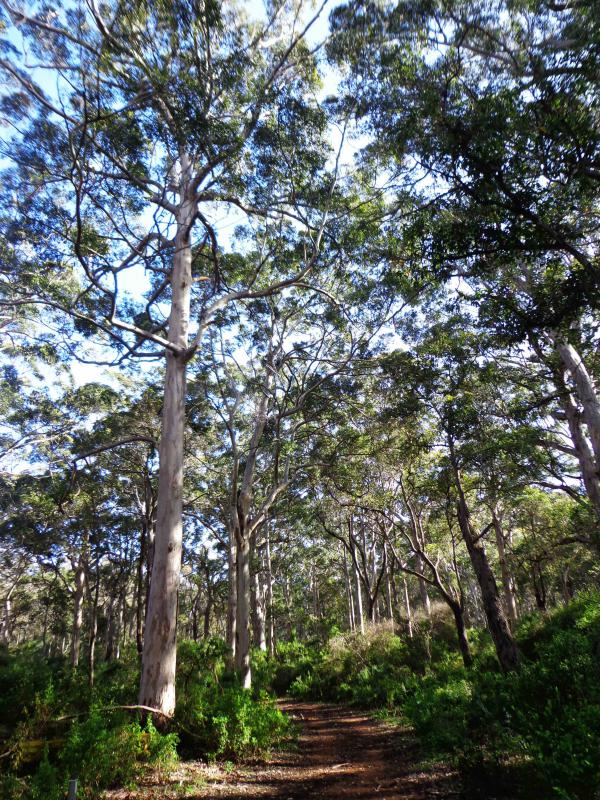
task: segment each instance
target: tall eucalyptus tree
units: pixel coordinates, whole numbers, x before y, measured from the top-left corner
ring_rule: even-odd
[[[65,341],[74,350],[78,334],[97,335],[117,352],[111,359],[164,357],[165,371],[155,549],[144,645],[140,703],[169,717],[175,705],[176,614],[182,540],[182,495],[186,368],[222,308],[240,298],[268,296],[307,277],[317,262],[325,224],[324,204],[334,191],[334,180],[324,177],[324,117],[311,98],[318,83],[315,61],[304,40],[320,9],[305,22],[303,3],[266,3],[264,15],[255,22],[234,4],[207,2],[146,3],[141,0],[130,5],[79,3],[24,12],[3,1],[6,30],[0,67],[6,79],[3,105],[19,132],[11,143],[3,228],[9,244],[4,259],[18,275],[18,291],[5,292],[5,308],[45,306],[59,316],[66,312],[74,322]],[[266,230],[291,215],[295,220],[286,235],[292,257],[266,279],[260,258],[239,270],[222,266],[215,208],[254,216]],[[309,186],[317,212],[305,204],[305,188]],[[294,141],[294,163],[289,164],[291,137]]]

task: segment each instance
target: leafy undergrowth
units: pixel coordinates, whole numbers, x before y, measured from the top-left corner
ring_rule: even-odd
[[[94,689],[89,688],[85,670],[74,671],[62,661],[45,659],[33,648],[3,654],[0,666],[0,730],[2,758],[0,762],[0,797],[9,800],[63,800],[70,777],[77,777],[79,782],[78,797],[91,800],[110,787],[132,785],[149,771],[166,776],[180,758],[238,760],[263,753],[291,735],[289,719],[276,706],[274,698],[258,688],[252,692],[242,690],[233,675],[226,670],[224,643],[211,639],[201,643],[182,642],[179,649],[176,717],[165,730],[157,730],[149,719],[141,721],[136,712],[121,707],[135,703],[139,676],[137,657],[132,652],[120,662],[103,665],[97,671]]]
[[[434,630],[424,624],[412,639],[395,636],[389,628],[375,627],[364,635],[336,636],[325,649],[308,648],[297,642],[280,649],[278,665],[272,670],[272,682],[280,691],[286,688],[295,697],[348,702],[399,716],[413,726],[429,756],[451,758],[458,765],[473,796],[489,797],[490,787],[511,797],[575,800],[593,800],[600,797],[600,594],[585,594],[569,605],[547,616],[535,615],[521,621],[516,634],[524,660],[520,672],[506,676],[499,671],[488,635],[471,631],[471,641],[476,657],[473,669],[465,669],[454,645],[451,625],[438,617],[432,623]]]
[[[290,721],[278,710],[273,695],[288,693],[298,698],[345,702],[385,712],[413,725],[428,757],[446,759],[459,766],[471,794],[482,798],[497,796],[551,800],[596,800],[600,795],[600,594],[587,594],[549,616],[533,616],[521,621],[517,635],[524,662],[518,674],[504,675],[499,671],[487,633],[469,632],[476,663],[466,671],[455,646],[452,621],[438,612],[411,637],[395,635],[389,627],[377,626],[360,635],[337,635],[324,647],[294,641],[280,645],[275,660],[256,652],[253,658],[254,690],[244,692],[226,667],[225,646],[219,639],[181,643],[179,650],[176,717],[167,729],[159,731],[121,706],[134,702],[139,674],[134,652],[118,663],[101,665],[91,690],[84,670],[74,672],[62,661],[48,661],[32,648],[0,654],[0,796],[9,800],[63,799],[69,777],[79,777],[79,798],[92,799],[109,787],[131,785],[150,771],[166,775],[180,758],[231,761],[257,756],[291,737]]]

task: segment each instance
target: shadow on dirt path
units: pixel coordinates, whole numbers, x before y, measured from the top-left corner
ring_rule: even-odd
[[[168,784],[148,784],[136,792],[110,793],[111,800],[185,798],[189,800],[246,800],[250,798],[273,800],[457,800],[461,797],[456,774],[441,766],[420,772],[418,748],[410,731],[385,725],[358,711],[344,707],[316,703],[282,702],[280,708],[293,717],[300,729],[297,750],[277,753],[269,760],[228,770],[221,766],[208,767],[195,762],[184,762]]]

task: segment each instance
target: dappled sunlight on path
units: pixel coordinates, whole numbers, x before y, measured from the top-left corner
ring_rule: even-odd
[[[280,706],[299,724],[300,732],[297,749],[274,754],[270,760],[228,769],[221,766],[208,767],[197,763],[184,763],[168,784],[157,782],[137,791],[110,793],[111,800],[129,800],[185,797],[191,800],[240,800],[253,797],[269,800],[303,800],[307,798],[330,800],[456,800],[460,797],[455,774],[440,766],[423,771],[419,769],[419,753],[415,742],[409,731],[390,727],[354,710],[334,705],[288,702]]]

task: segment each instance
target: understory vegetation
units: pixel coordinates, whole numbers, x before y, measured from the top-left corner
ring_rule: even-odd
[[[182,641],[179,648],[178,701],[175,718],[158,731],[150,716],[132,704],[139,678],[139,661],[133,652],[124,655],[122,660],[99,669],[92,689],[84,671],[73,673],[65,659],[46,659],[35,648],[24,647],[10,654],[0,652],[0,728],[3,749],[0,765],[1,797],[7,799],[62,800],[70,778],[78,777],[80,798],[98,797],[104,789],[135,784],[136,780],[150,770],[167,775],[179,758],[237,760],[261,754],[289,739],[293,732],[289,719],[276,707],[274,696],[259,688],[250,693],[240,688],[238,676],[226,668],[224,642],[215,638],[201,643]]]
[[[0,793],[11,800],[58,800],[77,780],[79,800],[169,774],[178,760],[242,763],[293,741],[294,729],[277,699],[284,696],[360,706],[409,726],[421,741],[423,758],[453,765],[446,774],[416,776],[419,792],[429,778],[441,789],[460,770],[466,794],[542,800],[600,800],[600,1],[587,0],[0,0]]]
[[[178,702],[175,718],[159,731],[148,716],[141,724],[139,708],[128,708],[140,673],[135,656],[100,668],[92,690],[84,673],[73,674],[64,661],[44,659],[33,647],[3,654],[0,669],[0,721],[4,747],[0,785],[6,799],[58,800],[64,796],[69,777],[79,778],[81,798],[97,798],[105,788],[131,785],[149,770],[167,776],[179,759],[234,760],[266,755],[271,749],[293,743],[295,728],[274,703],[277,696],[355,705],[415,730],[426,757],[456,764],[470,797],[486,797],[491,789],[508,797],[589,800],[600,795],[600,665],[600,594],[588,593],[549,614],[532,613],[521,620],[515,633],[524,659],[520,672],[505,674],[499,669],[488,632],[469,630],[475,663],[466,669],[456,645],[453,624],[442,606],[435,606],[430,619],[418,621],[411,635],[395,632],[389,623],[369,626],[365,632],[337,633],[326,642],[281,642],[273,659],[258,650],[253,652],[254,690],[241,689],[238,677],[227,668],[225,642],[215,638],[199,643],[184,640],[179,645]],[[24,709],[21,717],[15,721],[14,707]]]
[[[507,797],[594,798],[600,795],[600,692],[600,594],[585,595],[548,615],[532,614],[519,622],[515,635],[524,658],[520,672],[505,674],[498,668],[489,634],[475,630],[468,632],[474,650],[474,665],[466,669],[455,646],[453,628],[445,613],[419,625],[412,638],[395,636],[389,626],[375,626],[365,634],[342,634],[331,639],[325,649],[296,643],[281,649],[271,679],[272,685],[298,698],[343,702],[381,711],[413,726],[428,756],[455,761],[472,792],[503,791]]]

